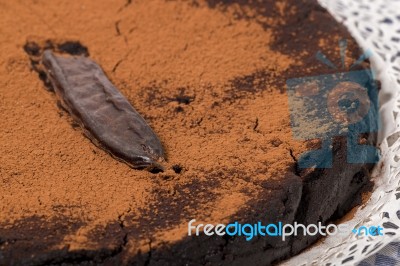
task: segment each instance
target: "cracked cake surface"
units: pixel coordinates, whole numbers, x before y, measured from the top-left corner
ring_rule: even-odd
[[[150,265],[211,265],[252,263],[256,265],[266,265],[294,255],[317,240],[319,236],[290,238],[286,241],[263,237],[247,242],[243,238],[211,237],[188,237],[187,224],[192,219],[206,223],[253,222],[326,223],[343,215],[361,201],[361,192],[370,185],[369,174],[372,165],[346,163],[346,140],[336,137],[333,147],[333,167],[328,169],[298,169],[297,160],[304,151],[318,147],[318,140],[299,141],[293,137],[285,84],[287,79],[336,73],[314,58],[317,51],[321,51],[340,66],[339,40],[348,39],[347,66],[357,60],[362,52],[346,30],[313,0],[256,1],[197,0],[189,1],[146,0],[128,1],[0,1],[0,25],[2,29],[0,57],[0,179],[0,264],[75,264],[108,263]],[[47,47],[61,52],[86,54],[99,64],[112,82],[146,120],[159,137],[165,150],[167,161],[165,171],[158,173],[136,170],[116,160],[85,137],[66,111],[57,107],[55,95],[45,90],[43,73],[32,71],[42,62],[33,60]],[[364,141],[374,142],[373,134],[362,137]],[[369,68],[366,61],[358,69]]]

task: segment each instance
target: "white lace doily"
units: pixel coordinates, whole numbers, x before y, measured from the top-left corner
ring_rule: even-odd
[[[362,226],[375,226],[380,225],[385,228],[384,236],[358,236],[351,233],[347,236],[334,236],[326,238],[319,244],[286,262],[281,265],[353,265],[372,255],[391,242],[400,240],[400,121],[400,0],[320,0],[321,5],[325,7],[333,14],[335,18],[346,26],[364,50],[371,50],[373,55],[370,59],[377,78],[381,83],[381,90],[379,96],[380,105],[381,127],[379,134],[379,140],[381,151],[381,161],[376,167],[373,175],[375,186],[371,197],[364,207],[359,208],[352,220],[345,222],[355,228]]]

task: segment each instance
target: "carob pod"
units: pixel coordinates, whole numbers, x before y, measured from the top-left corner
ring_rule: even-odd
[[[81,56],[57,56],[51,50],[47,50],[43,53],[42,60],[45,70],[62,105],[73,117],[79,124],[88,138],[92,140],[95,144],[136,169],[146,168],[151,171],[160,171],[164,169],[161,164],[164,159],[163,147],[154,132],[142,117],[108,79],[99,65],[87,57]]]

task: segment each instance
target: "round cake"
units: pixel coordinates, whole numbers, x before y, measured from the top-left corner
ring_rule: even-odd
[[[361,202],[362,194],[371,187],[370,173],[373,163],[349,161],[348,140],[345,135],[331,136],[331,165],[302,167],[299,161],[304,153],[325,146],[320,138],[304,133],[314,126],[300,127],[301,136],[295,132],[293,119],[299,115],[293,108],[289,85],[309,77],[325,77],[346,71],[363,54],[353,39],[315,0],[248,0],[207,0],[59,1],[4,2],[0,4],[1,45],[0,68],[0,178],[0,265],[93,264],[128,265],[268,265],[293,256],[319,239],[321,235],[293,236],[283,240],[277,237],[254,236],[250,241],[242,236],[209,236],[201,232],[190,231],[189,221],[196,220],[192,225],[241,223],[326,224],[333,222]],[[70,57],[89,57],[101,67],[108,78],[127,99],[157,135],[166,154],[161,167],[156,171],[135,169],[117,159],[90,139],[85,137],[79,123],[60,105],[42,68],[42,56],[46,49]],[[375,134],[365,129],[356,139],[356,143],[374,145]],[[299,90],[304,97],[314,92],[314,83],[305,83]],[[354,65],[352,71],[369,70],[368,60]],[[344,56],[343,39],[347,48]],[[328,101],[326,108],[334,108]]]

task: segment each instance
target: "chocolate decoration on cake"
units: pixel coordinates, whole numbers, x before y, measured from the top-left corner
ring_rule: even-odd
[[[161,163],[164,159],[164,153],[162,145],[156,135],[140,115],[108,79],[100,67],[89,58],[82,56],[67,57],[54,55],[50,50],[45,50],[42,60],[48,77],[63,108],[68,111],[82,128],[85,135],[97,145],[134,168],[146,168],[152,171],[156,169],[163,170]]]

